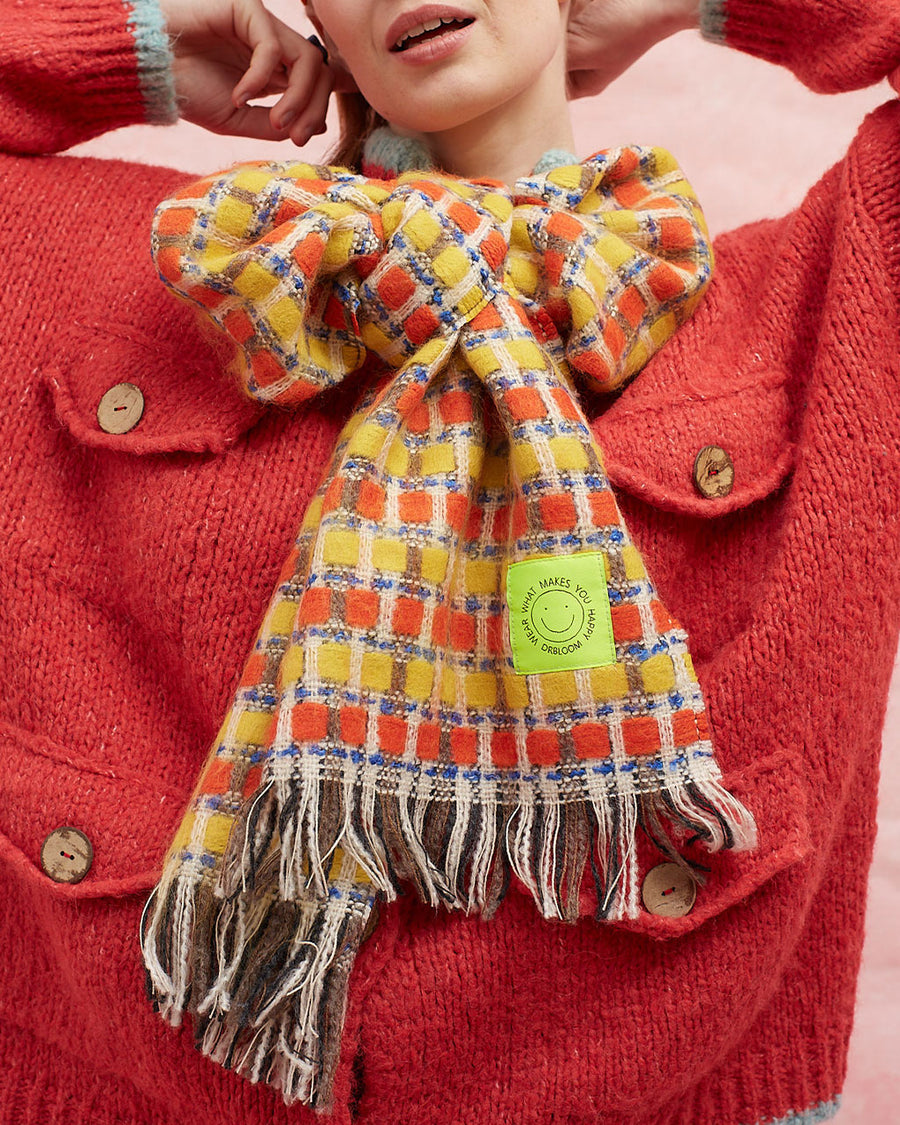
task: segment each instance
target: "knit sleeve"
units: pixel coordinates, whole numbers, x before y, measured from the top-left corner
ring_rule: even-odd
[[[0,151],[27,154],[57,152],[115,128],[138,123],[170,123],[177,119],[171,68],[171,54],[158,0],[0,0]]]
[[[881,81],[900,64],[900,3],[896,0],[700,0],[700,27],[705,38],[722,43],[790,69],[803,83],[817,92],[834,93],[863,88]]]

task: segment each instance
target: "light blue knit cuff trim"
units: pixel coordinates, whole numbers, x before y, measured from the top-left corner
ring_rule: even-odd
[[[839,1096],[828,1102],[821,1102],[811,1109],[797,1113],[792,1112],[783,1118],[775,1119],[765,1119],[756,1123],[756,1125],[814,1125],[831,1120],[836,1116],[840,1108],[841,1100]]]
[[[176,103],[174,80],[172,71],[173,57],[164,21],[158,0],[125,0],[125,6],[128,13],[127,24],[135,39],[140,84],[145,106],[146,121],[151,124],[171,124],[177,121],[179,116]]]
[[[724,45],[726,41],[725,27],[726,21],[726,0],[700,0],[699,16],[700,20],[700,32],[704,39]]]

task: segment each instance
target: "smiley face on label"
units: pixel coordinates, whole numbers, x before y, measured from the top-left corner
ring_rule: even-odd
[[[544,640],[558,644],[573,640],[584,629],[585,619],[585,611],[579,600],[566,590],[551,588],[539,594],[532,602],[530,608],[530,617],[533,629]]]
[[[602,552],[587,552],[539,557],[509,564],[506,574],[506,597],[509,614],[509,638],[515,672],[524,675],[597,667],[616,663],[616,652],[606,580],[606,562]]]

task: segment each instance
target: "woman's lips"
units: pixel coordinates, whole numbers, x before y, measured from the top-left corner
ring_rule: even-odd
[[[436,37],[460,25],[466,21],[436,19],[428,22],[423,26],[414,28],[405,34],[393,50],[402,52],[415,42]]]
[[[385,46],[392,55],[401,55],[407,61],[415,63],[432,61],[452,53],[464,42],[474,21],[473,17],[463,11],[444,5],[430,4],[403,14],[392,23],[385,37]],[[449,21],[438,27],[426,29],[426,25],[439,20]],[[411,32],[415,35],[415,39],[403,39]]]
[[[418,40],[412,43],[403,50],[395,53],[398,58],[413,64],[422,64],[432,62],[447,57],[459,49],[468,37],[471,25],[463,26],[449,26],[440,34]]]

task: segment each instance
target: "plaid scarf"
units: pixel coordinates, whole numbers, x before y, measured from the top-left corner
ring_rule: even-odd
[[[392,901],[409,882],[426,903],[492,915],[514,875],[530,892],[543,918],[575,921],[588,860],[602,920],[637,915],[639,886],[635,839],[639,826],[673,860],[688,835],[712,849],[753,847],[753,817],[722,788],[685,634],[662,605],[621,518],[575,387],[612,392],[638,371],[695,307],[709,279],[712,254],[696,199],[671,156],[662,150],[624,147],[505,186],[419,172],[384,181],[306,164],[244,166],[189,187],[158,208],[153,243],[158,270],[175,292],[203,309],[235,345],[237,371],[249,394],[266,403],[297,405],[365,365],[371,376],[289,553],[238,688],[144,915],[142,941],[150,990],[163,1016],[175,1025],[190,1011],[200,1049],[222,1063],[320,1109],[329,1107],[352,965],[379,900]]]

